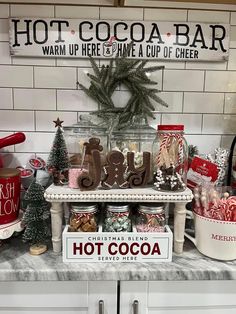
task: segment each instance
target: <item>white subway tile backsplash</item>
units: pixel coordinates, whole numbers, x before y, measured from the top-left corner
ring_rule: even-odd
[[[0,86],[3,87],[33,87],[33,68],[28,66],[20,66],[4,65],[0,65],[0,74],[1,72],[0,79]]]
[[[13,109],[12,93],[12,89],[10,88],[0,88],[0,109]],[[0,127],[1,129],[1,125]]]
[[[193,22],[202,22],[209,23],[213,22],[220,23],[229,23],[230,19],[230,12],[218,11],[211,11],[193,10],[189,10],[188,13],[188,21]]]
[[[236,92],[236,70],[235,72],[231,71],[207,71],[206,74],[205,87],[205,91],[216,92]]]
[[[231,12],[231,19],[230,24],[232,25],[236,25],[236,12]]]
[[[12,57],[12,60],[13,64],[20,65],[34,65],[51,66],[55,66],[56,62],[56,60],[52,58],[45,58],[31,57],[33,58],[27,57]]]
[[[194,134],[194,133],[198,134],[201,133],[201,129],[202,115],[200,114],[163,114],[162,117],[162,124],[183,124],[185,127],[185,133],[190,134]]]
[[[230,48],[236,48],[236,26],[231,26],[230,31]]]
[[[15,4],[10,6],[11,17],[54,17],[54,6],[52,5],[28,5]]]
[[[49,133],[31,132],[27,132],[25,133],[26,139],[26,141],[20,145],[16,145],[15,150],[17,152],[25,152],[46,153],[50,152],[55,134],[53,133]]]
[[[32,110],[56,110],[56,92],[55,90],[45,89],[47,90],[41,89],[14,89],[14,107],[15,109]]]
[[[174,62],[176,61],[165,61],[167,62],[163,61],[152,61],[150,60],[147,65],[148,66],[164,66],[166,70],[167,69],[184,69],[185,67],[185,63],[183,60],[182,62],[180,61]]]
[[[162,105],[152,102],[155,108],[155,111],[164,112],[173,112],[177,113],[182,112],[183,96],[183,92],[162,92],[155,94],[163,100],[168,104],[168,107],[160,106]]]
[[[57,66],[77,67],[91,67],[91,63],[90,63],[89,59],[84,59],[70,58],[58,58],[56,61]],[[99,60],[98,62],[96,58],[95,60],[99,65]]]
[[[87,73],[88,75],[88,73],[94,75],[94,72],[92,68],[91,67],[89,68],[78,68],[78,82],[88,88],[90,85],[90,81],[92,80],[88,77]],[[80,89],[80,86],[77,87]]]
[[[128,91],[115,91],[112,97],[113,102],[116,107],[125,107],[129,100],[131,96],[131,93]]]
[[[11,64],[11,58],[9,54],[9,43],[7,42],[0,42],[0,64]]]
[[[214,153],[214,150],[219,147],[221,146],[221,135],[185,135],[188,145],[193,145],[198,147],[199,153],[200,155],[205,154]]]
[[[224,113],[232,113],[236,114],[236,93],[226,93],[225,96],[225,106]]]
[[[119,20],[143,20],[143,9],[141,8],[111,8],[101,7],[100,10],[100,19]]]
[[[161,114],[158,113],[154,113],[155,119],[149,118],[148,120],[148,124],[152,127],[157,130],[157,125],[161,124]]]
[[[38,88],[62,88],[75,89],[76,87],[76,69],[74,68],[60,67],[35,67],[34,71],[35,75],[35,87]]]
[[[95,7],[79,6],[78,7],[72,6],[65,6],[61,5],[63,6],[55,6],[55,17],[62,18],[82,18],[95,19],[99,19],[99,7]]]
[[[222,93],[190,93],[186,92],[185,94],[184,92],[184,107],[183,112],[194,113],[223,113],[224,101],[224,94]]]
[[[4,152],[14,152],[14,145],[10,145],[12,146],[3,147],[5,148],[0,148],[0,153],[2,154]],[[0,132],[0,139],[8,136],[12,134],[11,132]]]
[[[144,9],[144,20],[151,21],[186,21],[187,19],[187,10],[175,9],[177,10],[169,9]]]
[[[7,4],[0,4],[0,18],[8,18],[9,16],[9,5]]]
[[[188,70],[165,70],[164,72],[163,89],[165,91],[203,91],[204,75],[204,71]]]
[[[221,147],[226,149],[230,149],[232,142],[234,138],[234,136],[230,135],[224,135],[222,136],[221,137],[221,145],[220,145]]]
[[[195,61],[197,62],[191,61],[193,62],[189,61],[189,63],[187,60],[186,65],[186,69],[190,69],[207,70],[226,70],[227,66],[227,61],[219,62],[203,62]]]
[[[11,168],[15,168],[20,166],[24,167],[28,163],[29,159],[35,156],[35,154],[29,153],[28,154],[24,153],[5,153],[0,156],[4,159],[3,160],[4,167]]]
[[[9,41],[9,26],[8,19],[0,19],[0,41]]]
[[[236,49],[230,49],[229,55],[228,66],[228,70],[236,70]]]
[[[236,115],[223,115],[205,114],[207,115],[203,115],[203,127],[202,132],[206,134],[236,134]]]
[[[55,125],[53,121],[57,119],[59,116],[60,120],[64,120],[63,126],[66,126],[71,125],[77,122],[77,113],[75,112],[54,111],[37,111],[36,114],[36,131],[54,131],[55,133]]]
[[[87,95],[81,90],[58,90],[57,93],[57,108],[58,110],[83,111],[90,111],[97,110],[98,108],[98,104],[91,98],[87,97]]]
[[[8,131],[34,131],[34,113],[33,111],[29,111],[9,110],[1,110],[0,113],[0,126],[1,130]]]

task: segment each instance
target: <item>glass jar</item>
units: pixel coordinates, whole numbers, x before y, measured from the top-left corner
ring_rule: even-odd
[[[136,222],[136,228],[138,232],[164,232],[165,230],[165,213],[164,206],[163,202],[158,204],[141,204],[139,205],[137,221]]]
[[[144,151],[151,152],[153,140],[155,139],[156,134],[156,130],[148,125],[147,121],[144,117],[135,116],[131,123],[128,127],[113,131],[111,136],[110,145],[112,150],[117,150],[121,151],[126,158],[128,152],[135,152],[135,157],[134,159],[136,167],[141,166],[143,161],[142,154]]]
[[[120,204],[113,204],[107,205],[106,217],[104,222],[103,231],[106,232],[131,232],[131,228],[132,228],[130,216],[129,207],[127,204],[122,204],[118,203]]]
[[[97,232],[98,227],[97,220],[97,205],[95,204],[91,204],[86,203],[82,204],[73,204],[71,210],[70,225],[68,231],[73,232]]]
[[[152,147],[153,157],[154,184],[157,190],[170,192],[171,191],[176,192],[185,190],[187,182],[188,158],[188,146],[186,141],[184,137],[184,125],[158,125],[158,130],[157,135],[153,143],[153,149]]]
[[[86,160],[83,160],[84,144],[86,142],[92,137],[100,138],[100,143],[103,147],[103,153],[107,153],[108,140],[107,131],[106,127],[94,124],[91,120],[92,119],[91,115],[81,115],[79,119],[80,119],[78,123],[68,126],[63,127],[64,131],[65,139],[67,146],[68,151],[70,158],[70,162],[72,167],[77,166],[82,166],[86,165]]]

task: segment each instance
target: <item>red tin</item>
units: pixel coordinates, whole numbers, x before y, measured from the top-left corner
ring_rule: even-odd
[[[3,168],[1,169],[0,170],[0,225],[9,223],[17,219],[19,214],[20,200],[20,188],[21,184],[20,177],[20,170],[16,169],[7,168]]]

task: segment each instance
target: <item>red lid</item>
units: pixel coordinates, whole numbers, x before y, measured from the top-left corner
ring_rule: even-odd
[[[158,125],[158,131],[184,131],[184,125]]]

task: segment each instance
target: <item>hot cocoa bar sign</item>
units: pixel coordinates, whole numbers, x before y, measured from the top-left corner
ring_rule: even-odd
[[[10,39],[11,55],[18,56],[87,58],[90,56],[97,58],[112,58],[123,53],[129,43],[132,42],[132,48],[129,54],[129,58],[144,59],[187,60],[194,61],[201,60],[218,61],[222,61],[228,58],[229,34],[229,26],[221,24],[189,23],[184,22],[130,21],[92,20],[31,18],[10,18]]]

